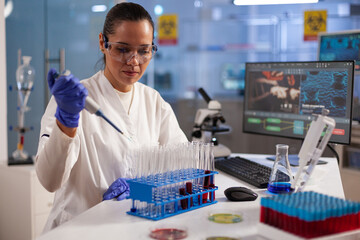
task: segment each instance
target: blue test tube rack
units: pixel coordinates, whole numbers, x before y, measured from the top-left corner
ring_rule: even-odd
[[[217,203],[215,199],[215,191],[219,189],[214,184],[214,175],[219,173],[215,171],[206,171],[199,169],[194,170],[184,169],[176,172],[173,172],[162,181],[158,181],[158,179],[167,174],[161,174],[151,175],[145,178],[139,178],[127,180],[130,187],[130,196],[127,198],[132,199],[132,208],[126,213],[128,214],[156,221],[207,206]],[[181,195],[177,195],[170,199],[162,199],[160,200],[153,197],[155,192],[165,188],[169,188],[174,185],[183,183],[192,182],[192,193],[187,192]],[[210,185],[205,188],[199,187],[196,182],[201,185],[207,176],[210,181]],[[136,201],[146,205],[146,210],[140,208],[136,205]],[[166,205],[171,205],[173,209],[170,213],[166,209]],[[191,171],[190,175],[185,173]]]

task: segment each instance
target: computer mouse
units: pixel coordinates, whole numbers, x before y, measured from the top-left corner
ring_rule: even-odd
[[[225,190],[224,193],[228,200],[233,201],[253,201],[258,198],[258,194],[249,189],[245,187],[230,187]]]

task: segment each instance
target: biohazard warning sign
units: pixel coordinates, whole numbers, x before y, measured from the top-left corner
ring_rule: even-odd
[[[324,10],[317,11],[305,11],[304,14],[304,41],[313,41],[317,40],[317,36],[319,32],[326,32],[327,20],[327,12],[328,11]]]
[[[158,18],[158,44],[161,45],[176,45],[178,41],[178,20],[177,15],[163,15]]]

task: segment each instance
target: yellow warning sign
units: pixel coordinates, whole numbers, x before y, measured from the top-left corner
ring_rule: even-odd
[[[305,11],[304,14],[304,41],[312,41],[317,40],[317,36],[319,32],[326,32],[327,22],[327,11],[325,10],[313,10],[309,11]]]
[[[177,44],[178,34],[178,19],[177,15],[163,15],[158,18],[158,41],[159,45],[175,45]]]

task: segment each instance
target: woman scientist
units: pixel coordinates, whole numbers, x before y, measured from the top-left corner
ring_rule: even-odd
[[[142,76],[157,48],[153,43],[154,29],[154,24],[148,12],[141,6],[137,4],[124,2],[114,6],[107,14],[102,33],[99,34],[99,46],[104,55],[105,68],[91,77],[80,82],[72,75],[59,77],[55,80],[55,70],[50,70],[48,74],[49,87],[53,96],[50,101],[41,122],[41,130],[38,151],[36,158],[36,171],[41,184],[50,192],[56,191],[53,207],[44,231],[52,229],[106,199],[116,198],[120,200],[125,198],[129,193],[128,185],[123,178],[129,177],[124,155],[132,148],[139,148],[144,145],[155,144],[159,145],[187,142],[187,138],[180,128],[170,105],[163,100],[157,91],[138,82]],[[132,141],[123,136],[101,118],[95,115],[83,110],[87,95],[94,99],[100,106],[104,114],[108,116],[126,135],[131,136]]]

